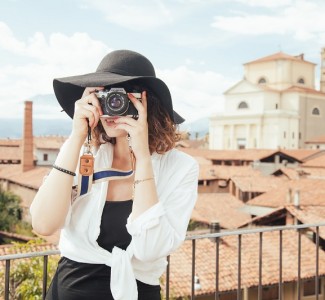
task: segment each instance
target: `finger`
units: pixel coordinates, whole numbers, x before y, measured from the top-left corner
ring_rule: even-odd
[[[130,117],[117,117],[113,119],[116,124],[126,124],[133,127],[137,126],[137,121],[134,119]]]
[[[85,118],[89,120],[89,126],[93,128],[96,127],[99,121],[100,116],[98,111],[97,108],[91,105],[85,104],[79,104],[77,105],[76,116],[80,118]]]
[[[147,93],[148,92],[144,91],[142,93],[141,100],[142,98],[142,103],[144,107],[146,112],[147,112]]]
[[[101,106],[99,101],[97,97],[94,93],[91,94],[81,99],[82,100],[81,102],[96,107],[100,115],[102,115],[103,114]]]
[[[139,113],[139,118],[140,116],[141,115],[146,117],[146,110],[144,106],[141,101],[143,100],[142,98],[140,102],[135,96],[130,93],[128,93],[128,96],[131,101]],[[145,101],[146,103],[146,98]]]
[[[121,123],[122,124],[117,124],[115,127],[115,129],[119,129],[123,130],[132,135],[133,130],[132,126],[129,125],[124,123],[123,124]]]
[[[82,98],[91,94],[92,93],[96,92],[97,91],[102,90],[105,88],[103,87],[86,87],[83,93]]]

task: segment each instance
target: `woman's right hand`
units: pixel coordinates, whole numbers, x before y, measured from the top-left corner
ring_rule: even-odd
[[[72,136],[83,140],[86,138],[88,131],[88,125],[93,129],[96,127],[99,121],[99,117],[103,114],[98,99],[94,93],[96,91],[103,90],[105,87],[86,87],[81,98],[75,102],[75,108],[74,112],[73,123]]]

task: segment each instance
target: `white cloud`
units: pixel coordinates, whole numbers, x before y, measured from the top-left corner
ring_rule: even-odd
[[[235,0],[235,1],[243,4],[246,5],[254,7],[265,7],[270,8],[281,7],[286,6],[290,4],[293,4],[293,0]]]
[[[18,112],[14,104],[19,103],[29,97],[39,94],[45,94],[53,92],[52,84],[53,78],[86,73],[95,71],[97,65],[105,54],[111,51],[104,43],[92,39],[88,34],[82,33],[76,33],[71,36],[67,36],[60,33],[53,33],[47,39],[42,32],[36,33],[26,41],[22,41],[16,38],[14,34],[6,24],[0,22],[0,51],[5,51],[24,59],[27,62],[17,65],[8,63],[0,68],[1,79],[0,92],[0,117],[11,117]],[[7,105],[10,100],[11,106]]]
[[[117,0],[113,0],[109,1],[105,0],[83,0],[83,8],[87,7],[89,9],[94,9],[105,16],[106,20],[110,22],[129,29],[138,31],[145,30],[150,30],[173,22],[176,11],[167,7],[164,1],[160,0],[147,1],[141,0],[137,1],[127,0],[123,1]]]
[[[190,69],[186,66],[182,66],[171,70],[157,70],[158,77],[165,81],[169,87],[173,98],[174,109],[184,117],[187,121],[191,121],[206,117],[217,112],[221,112],[223,109],[223,103],[224,99],[222,94],[227,89],[234,84],[234,80],[231,80],[218,73],[210,71],[199,72]]]
[[[276,10],[268,10],[267,13],[261,14],[242,12],[237,12],[232,16],[216,16],[212,26],[222,30],[238,34],[254,35],[273,34],[283,34],[292,35],[295,39],[303,41],[314,39],[318,39],[322,35],[325,30],[325,22],[323,22],[325,11],[325,2],[317,1],[310,2],[312,1],[300,0],[292,3],[284,8],[282,7]],[[248,1],[248,3],[254,3],[257,1]],[[286,1],[285,3],[290,3],[290,1]]]

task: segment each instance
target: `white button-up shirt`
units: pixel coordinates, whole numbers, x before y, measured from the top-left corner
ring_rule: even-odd
[[[162,155],[156,153],[152,154],[152,161],[157,191],[159,202],[151,207],[133,220],[129,217],[126,227],[132,238],[131,242],[125,251],[116,247],[110,252],[100,247],[97,242],[100,231],[101,217],[107,195],[108,181],[93,184],[90,192],[75,199],[72,203],[68,213],[64,227],[61,231],[59,247],[61,255],[78,262],[98,264],[105,264],[111,267],[111,280],[110,287],[115,300],[137,300],[137,290],[136,279],[151,285],[159,285],[159,279],[166,267],[166,256],[179,247],[185,237],[189,220],[197,197],[198,175],[198,164],[191,156],[174,149]],[[109,143],[101,145],[95,156],[95,170],[110,168],[112,164],[113,154],[113,146]]]

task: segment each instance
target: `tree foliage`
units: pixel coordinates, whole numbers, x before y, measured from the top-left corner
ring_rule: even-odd
[[[16,224],[21,221],[22,215],[22,210],[20,207],[21,200],[19,196],[16,195],[9,191],[3,191],[0,187],[0,230],[7,231],[11,231]]]
[[[43,273],[44,260],[42,255],[38,257],[36,257],[13,260],[11,262],[9,286],[10,294],[10,299],[21,300],[37,300],[42,299]],[[47,289],[54,275],[59,257],[57,256],[49,256],[48,260]],[[35,245],[42,243],[42,241],[34,240],[24,244],[15,244],[15,252],[18,253],[33,252],[32,247],[35,249]],[[4,295],[4,287],[5,286],[4,279],[4,267],[0,271],[0,300]]]

